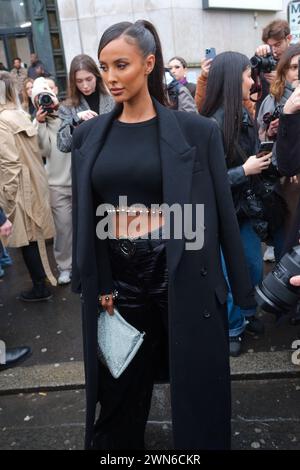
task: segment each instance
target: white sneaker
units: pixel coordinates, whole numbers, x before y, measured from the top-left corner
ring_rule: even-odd
[[[267,246],[266,250],[265,251],[263,256],[263,260],[267,262],[275,262],[274,247],[272,246]]]
[[[61,271],[58,280],[58,284],[61,285],[69,284],[71,281],[71,271],[67,270],[63,270],[65,271]]]

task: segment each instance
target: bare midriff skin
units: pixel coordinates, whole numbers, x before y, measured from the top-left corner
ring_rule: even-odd
[[[116,238],[137,238],[154,231],[158,229],[164,225],[164,219],[163,214],[156,212],[158,213],[142,213],[135,215],[129,215],[126,213],[116,213],[112,215],[113,219],[113,236]]]

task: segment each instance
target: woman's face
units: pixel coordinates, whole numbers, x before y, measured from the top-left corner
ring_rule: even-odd
[[[249,100],[250,96],[250,91],[254,82],[251,76],[251,70],[250,66],[243,72],[242,79],[242,90],[243,100]]]
[[[186,73],[186,70],[178,59],[174,59],[169,62],[168,66],[170,70],[173,75],[177,80],[181,80],[185,77]]]
[[[288,82],[294,87],[295,87],[299,84],[298,79],[299,61],[300,55],[296,55],[291,59],[289,68],[288,69],[285,77]]]
[[[155,57],[152,53],[145,59],[138,47],[133,43],[128,43],[124,37],[119,37],[108,44],[102,49],[99,58],[101,73],[103,80],[117,103],[127,102],[144,95],[148,92],[148,76],[154,68],[155,61]]]
[[[97,80],[95,75],[92,73],[85,70],[79,70],[81,71],[77,71],[75,75],[75,79],[76,85],[78,89],[83,95],[88,96],[92,94],[96,89]]]
[[[26,85],[25,89],[26,91],[27,96],[30,97],[32,96],[32,92],[33,84],[32,82],[28,82]]]

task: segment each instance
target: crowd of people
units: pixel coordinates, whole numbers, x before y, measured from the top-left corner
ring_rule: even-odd
[[[174,446],[178,449],[221,449],[230,447],[230,387],[229,356],[241,355],[244,334],[263,335],[264,328],[253,293],[263,278],[263,260],[278,261],[288,248],[297,242],[300,162],[298,141],[292,145],[298,132],[300,103],[299,78],[300,44],[292,44],[288,22],[277,19],[263,29],[263,44],[256,49],[254,61],[239,52],[222,52],[213,59],[203,59],[197,83],[189,83],[186,59],[175,55],[164,65],[159,37],[153,25],[145,21],[119,23],[107,29],[101,38],[98,51],[99,66],[86,54],[75,56],[70,65],[68,97],[59,103],[57,82],[33,53],[28,71],[15,58],[11,72],[0,70],[0,236],[11,247],[19,247],[32,282],[32,289],[20,293],[19,300],[27,302],[47,301],[53,294],[51,286],[71,284],[73,291],[81,294],[84,325],[84,349],[87,395],[86,447],[98,449],[143,449],[145,428],[150,407],[153,384],[158,375],[171,380]],[[97,312],[100,306],[112,316],[116,305],[127,322],[147,333],[142,347],[123,375],[116,381],[97,357]],[[177,238],[171,228],[168,241],[165,237],[166,219],[162,210],[152,208],[163,204],[204,205],[204,242],[200,250],[184,249],[184,236]],[[96,235],[96,208],[107,204],[113,216],[114,233],[102,240]],[[30,354],[30,347],[7,349],[7,363],[0,368],[13,366]],[[45,241],[53,238],[53,253],[58,272],[55,277],[50,268]],[[0,276],[4,276],[3,267],[13,264],[7,248],[1,244]],[[128,206],[119,207],[119,196],[127,196]],[[132,232],[130,224],[139,216],[139,228]],[[288,153],[297,154],[293,164],[287,163]],[[100,400],[101,410],[95,424],[95,408]],[[266,152],[260,142],[274,143]],[[276,65],[269,68],[257,65],[265,62]],[[298,306],[293,315],[297,318]]]

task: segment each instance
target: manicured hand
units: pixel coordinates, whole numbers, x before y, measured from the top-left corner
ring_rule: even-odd
[[[208,78],[209,73],[213,59],[203,59],[200,61],[201,69],[201,76]]]
[[[43,110],[42,106],[40,106],[37,111],[36,116],[37,121],[40,123],[44,123],[46,122],[46,118],[48,113],[43,111]]]
[[[300,287],[300,277],[298,274],[297,276],[293,276],[290,280],[290,284],[297,287]]]
[[[78,116],[80,120],[86,121],[93,118],[98,115],[97,113],[91,110],[87,110],[79,112],[78,111],[77,116]]]
[[[10,236],[12,232],[13,228],[12,223],[7,219],[5,223],[0,227],[0,235],[6,237]]]
[[[245,162],[243,166],[244,170],[246,176],[252,175],[259,174],[264,170],[266,170],[269,166],[271,162],[272,154],[272,152],[269,153],[264,155],[258,158],[258,156],[254,155],[248,158],[246,162]]]
[[[271,54],[271,49],[269,45],[265,44],[264,45],[260,45],[256,50],[255,54],[260,57],[265,57]]]
[[[99,300],[102,307],[105,310],[111,315],[115,314],[114,313],[114,309],[113,294],[105,294],[101,295]]]
[[[268,137],[270,137],[271,138],[276,136],[278,132],[279,123],[279,119],[280,118],[276,119],[270,123],[267,133]]]
[[[292,94],[287,101],[284,107],[284,113],[287,114],[292,114],[300,111],[300,85],[298,85],[294,92]]]

